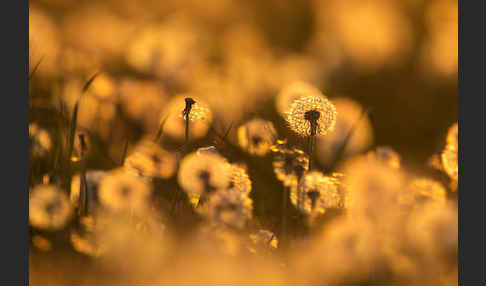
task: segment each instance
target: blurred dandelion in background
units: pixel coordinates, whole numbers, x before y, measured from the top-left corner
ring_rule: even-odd
[[[220,155],[211,153],[202,153],[198,154],[194,152],[185,156],[181,162],[178,174],[178,183],[187,194],[192,204],[197,204],[201,197],[206,197],[217,191],[226,189],[230,185],[231,167],[225,158]]]
[[[122,169],[111,170],[101,181],[99,186],[98,195],[101,205],[111,210],[117,212],[125,212],[142,213],[147,209],[152,191],[151,185],[145,180],[135,175],[125,171]]]
[[[151,140],[144,139],[136,145],[132,153],[125,158],[124,166],[126,170],[130,171],[139,176],[151,178],[158,177],[158,178],[167,179],[171,177],[175,174],[177,166],[177,161],[176,156],[172,153],[163,149]]]
[[[72,214],[72,207],[67,196],[58,187],[51,185],[38,185],[32,189],[29,198],[29,220],[31,225],[37,228],[48,230],[61,230],[71,218]]]
[[[238,136],[238,140],[239,146],[250,154],[259,156],[263,156],[269,152],[271,147],[276,139],[277,135],[275,128],[272,122],[257,118],[249,121],[245,123],[239,127],[237,132]]]
[[[231,170],[230,181],[228,187],[228,191],[231,192],[235,192],[243,194],[241,195],[246,195],[248,196],[252,189],[252,183],[247,171],[246,167],[242,166],[238,164],[231,164]]]
[[[286,146],[286,142],[279,139],[273,147],[271,148],[274,153],[274,160],[272,163],[275,175],[286,187],[295,187],[302,176],[309,168],[309,158],[303,151],[296,148],[290,148]]]
[[[317,171],[312,171],[304,174],[299,183],[297,188],[291,189],[291,193],[290,195],[292,204],[303,213],[307,215],[314,216],[325,213],[326,209],[339,207],[341,198],[338,192],[338,188],[333,179],[324,175]]]
[[[235,192],[230,192],[218,191],[209,197],[208,201],[204,205],[204,206],[198,209],[198,212],[210,222],[216,225],[238,229],[242,229],[244,227],[248,220],[252,218],[253,202],[247,195]]]
[[[38,156],[42,156],[46,154],[52,147],[53,143],[49,134],[47,130],[40,128],[36,123],[30,123],[29,126],[29,130],[30,150],[34,155]]]

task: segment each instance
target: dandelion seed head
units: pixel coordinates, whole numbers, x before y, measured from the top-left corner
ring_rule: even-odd
[[[275,175],[286,187],[296,186],[298,181],[303,174],[309,169],[309,158],[302,150],[295,148],[290,149],[286,147],[284,141],[278,141],[277,144],[272,147],[272,151],[273,151],[275,155],[274,160],[272,163]]]
[[[177,140],[181,140],[185,138],[185,115],[184,111],[186,107],[186,103],[185,99],[190,97],[196,102],[192,105],[188,117],[190,122],[189,131],[190,138],[196,139],[204,136],[207,132],[213,120],[213,115],[211,110],[205,102],[194,96],[189,94],[181,94],[171,99],[168,104],[166,109],[162,112],[161,123],[165,120],[163,128],[163,132]]]
[[[56,187],[52,185],[38,185],[32,189],[29,200],[29,220],[31,225],[37,228],[48,230],[61,230],[71,218],[72,214],[72,207],[66,194]]]
[[[276,138],[277,134],[274,126],[272,122],[257,118],[249,121],[239,127],[237,132],[238,138],[238,142],[241,148],[249,153],[253,155],[262,156],[268,153]]]
[[[291,129],[296,133],[302,136],[321,135],[325,135],[329,132],[334,130],[334,124],[335,126],[337,112],[335,106],[323,95],[318,94],[314,95],[303,96],[298,99],[294,100],[287,114],[287,121]]]
[[[207,195],[218,190],[225,190],[229,185],[231,173],[231,167],[225,158],[217,154],[209,153],[200,153],[194,152],[185,156],[181,162],[178,174],[178,183],[188,195],[190,200],[197,201],[201,195]]]
[[[241,165],[235,164],[231,164],[231,172],[229,185],[228,187],[228,191],[240,193],[242,195],[249,195],[252,189],[252,183],[247,172],[246,168],[242,167]]]
[[[148,201],[152,191],[150,184],[145,180],[133,174],[122,169],[116,169],[107,174],[100,183],[98,193],[100,203],[107,208],[115,212],[132,212],[136,213],[145,211],[148,206]]]
[[[37,156],[42,156],[46,154],[50,150],[52,146],[52,142],[51,138],[49,134],[46,130],[41,128],[35,123],[30,123],[29,126],[29,138],[31,142],[30,147],[32,153]]]
[[[328,208],[338,208],[341,202],[341,198],[338,191],[338,187],[333,178],[324,175],[320,172],[316,171],[312,171],[304,174],[297,187],[291,189],[291,202],[302,212],[308,215],[314,216],[319,214],[323,214]]]
[[[175,174],[177,167],[177,161],[176,156],[172,153],[163,149],[157,144],[150,140],[143,140],[138,143],[133,152],[125,159],[124,168],[133,173],[143,177],[168,179]]]
[[[252,218],[253,202],[248,196],[235,192],[218,191],[212,195],[204,205],[198,209],[199,213],[213,224],[223,227],[227,227],[237,229],[241,229],[244,227],[248,220]]]

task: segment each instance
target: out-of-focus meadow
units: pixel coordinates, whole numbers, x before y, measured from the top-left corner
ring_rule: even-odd
[[[30,169],[29,173],[30,285],[457,285],[457,148],[458,92],[457,88],[458,18],[457,0],[363,0],[245,1],[216,0],[115,1],[29,0],[29,104]]]

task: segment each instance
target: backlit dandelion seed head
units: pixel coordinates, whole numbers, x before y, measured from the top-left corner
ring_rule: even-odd
[[[149,183],[145,180],[131,173],[127,172],[122,169],[116,169],[107,174],[100,183],[98,193],[100,203],[107,208],[116,212],[144,212],[148,206],[150,196],[152,192],[152,189]]]
[[[70,219],[72,215],[72,207],[67,196],[58,188],[52,185],[39,185],[33,188],[29,199],[29,220],[31,225],[37,228],[48,230],[58,230],[63,228]]]
[[[338,191],[338,187],[333,179],[317,171],[312,171],[305,174],[304,175],[296,188],[291,188],[291,202],[302,212],[308,215],[315,215],[322,214],[329,208],[338,208],[340,204],[341,198]]]
[[[37,156],[41,156],[46,154],[51,148],[53,144],[51,138],[49,134],[46,130],[41,128],[35,123],[29,123],[29,138],[31,142],[30,149],[33,154]]]
[[[275,175],[286,187],[296,186],[298,181],[303,174],[309,169],[309,159],[307,155],[301,150],[296,148],[288,149],[282,141],[278,141],[277,144],[272,147],[272,151],[276,154],[272,163]]]
[[[268,153],[276,138],[277,137],[277,133],[274,126],[272,122],[261,119],[252,119],[239,127],[237,133],[239,146],[244,150],[253,155],[262,156]]]
[[[175,174],[177,166],[177,161],[176,156],[172,153],[163,149],[151,140],[142,140],[134,149],[134,151],[125,159],[124,166],[127,170],[140,176],[152,178],[156,177],[164,179],[167,179],[171,177]]]
[[[204,205],[198,209],[199,213],[213,224],[225,227],[240,229],[244,227],[248,220],[252,218],[253,202],[248,196],[240,194],[236,192],[232,192],[218,191],[212,195]]]
[[[184,113],[186,106],[185,98],[192,98],[195,102],[191,107],[188,118],[190,122],[189,131],[189,136],[194,139],[203,137],[207,132],[213,120],[213,115],[211,110],[207,104],[200,100],[200,99],[189,94],[175,96],[168,104],[166,110],[162,113],[161,122],[166,120],[163,127],[163,132],[168,135],[176,139],[181,140],[185,138],[185,126],[186,124],[185,119],[186,117]]]
[[[296,133],[302,136],[321,135],[326,135],[328,132],[333,131],[336,121],[337,112],[335,107],[324,95],[309,95],[307,96],[303,96],[298,99],[294,100],[287,114],[287,121],[291,129]]]
[[[200,153],[194,152],[185,156],[181,162],[178,174],[178,183],[188,195],[191,201],[197,201],[201,195],[208,195],[217,191],[226,189],[229,185],[231,176],[231,167],[225,158],[219,155],[211,153]]]
[[[231,171],[230,180],[228,188],[228,191],[232,192],[236,192],[241,194],[244,195],[249,195],[252,189],[252,183],[247,172],[246,168],[243,167],[237,164],[231,164]]]
[[[436,181],[426,178],[416,178],[410,181],[410,185],[408,189],[400,193],[399,200],[401,203],[409,205],[428,203],[434,203],[445,204],[447,199],[446,195],[446,191],[443,185]]]
[[[300,81],[294,81],[284,86],[275,99],[275,103],[277,111],[284,117],[286,117],[286,112],[290,109],[292,102],[304,96],[315,94],[320,94],[320,90],[310,84],[306,82]]]

